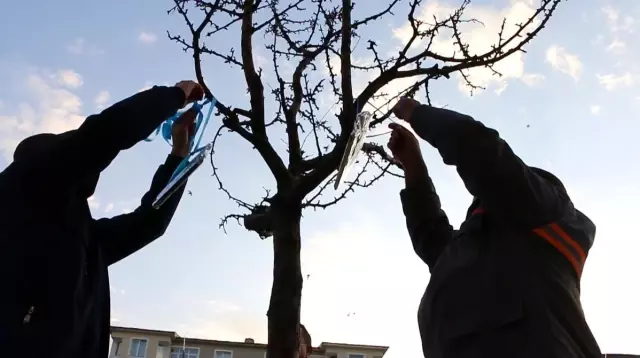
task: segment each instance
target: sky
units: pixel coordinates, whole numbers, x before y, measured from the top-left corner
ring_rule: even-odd
[[[640,107],[640,51],[631,41],[640,29],[640,3],[636,0],[575,0],[563,2],[542,33],[520,53],[499,64],[500,79],[483,70],[471,72],[473,80],[487,88],[470,96],[457,77],[439,81],[432,93],[435,102],[472,116],[499,131],[526,163],[551,171],[563,180],[576,206],[597,224],[597,235],[582,278],[582,301],[586,317],[604,353],[640,353],[640,340],[635,336],[640,319],[638,279],[640,271],[636,202],[640,201],[640,167],[633,159],[640,155],[638,111]],[[167,31],[185,34],[187,30],[179,17],[166,15],[172,2],[152,0],[96,2],[69,0],[61,2],[8,2],[0,16],[0,33],[4,33],[0,54],[0,169],[10,163],[12,151],[21,139],[36,132],[58,132],[79,126],[85,117],[152,85],[171,85],[180,80],[195,78],[191,57],[167,38]],[[187,184],[193,196],[185,196],[165,236],[111,268],[112,324],[175,331],[182,335],[224,340],[240,340],[250,337],[266,343],[266,315],[271,287],[272,243],[231,224],[224,233],[218,226],[222,216],[239,210],[217,187],[209,166],[203,166]],[[388,358],[421,356],[416,312],[429,278],[428,268],[414,253],[405,229],[398,193],[404,182],[389,176],[372,188],[360,190],[329,210],[305,212],[302,222],[304,292],[301,317],[316,343],[323,341],[389,345]],[[104,173],[90,204],[94,217],[109,217],[135,210],[155,171],[170,149],[164,141],[141,143],[121,154]],[[239,138],[227,134],[221,140],[216,161],[226,184],[238,196],[254,202],[273,181],[256,152]],[[466,17],[480,19],[485,26],[471,25],[464,36],[474,51],[490,46],[505,15],[513,25],[529,13],[534,0],[477,0],[467,10]],[[471,199],[453,168],[444,165],[434,149],[423,143],[422,150],[446,212],[454,226],[460,225]],[[241,73],[207,57],[204,64],[206,81],[220,100],[235,107],[249,107]],[[366,30],[366,35],[376,40],[385,54],[395,51],[407,36],[406,7]],[[447,14],[459,4],[459,0],[424,1],[419,13],[425,18]],[[233,32],[210,43],[222,51],[239,45],[239,37]],[[355,63],[368,61],[363,40],[352,56]],[[361,15],[386,4],[376,0],[355,11]],[[263,64],[268,52],[257,45],[256,62]],[[448,40],[440,37],[435,48],[447,52]],[[366,84],[367,76],[354,78],[356,89]]]

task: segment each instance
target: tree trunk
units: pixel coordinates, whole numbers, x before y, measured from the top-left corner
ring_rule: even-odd
[[[294,205],[273,204],[273,231],[274,263],[272,290],[268,314],[268,343],[267,358],[298,358],[299,332],[302,280],[300,256],[301,244],[300,231],[301,209],[300,204]]]

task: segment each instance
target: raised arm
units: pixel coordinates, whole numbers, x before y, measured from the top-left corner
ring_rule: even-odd
[[[428,174],[427,168],[421,155],[418,142],[408,130],[398,125],[392,125],[393,131],[388,145],[396,159],[400,161],[404,167],[405,181],[405,187],[400,194],[407,227],[415,252],[432,270],[435,265],[440,254],[452,237],[453,229],[448,220],[447,216],[441,208],[440,201],[433,184]]]
[[[189,154],[189,138],[192,138],[195,130],[194,123],[196,112],[187,111],[172,126],[172,141],[173,145],[172,152],[167,158],[164,164],[159,167],[154,176],[149,190],[143,197],[140,205],[134,212],[109,219],[102,219],[93,221],[92,230],[92,237],[100,242],[105,261],[110,265],[119,261],[144,247],[164,234],[176,210],[184,191],[185,185],[181,186],[160,208],[154,209],[152,205],[156,197],[170,180],[174,172],[184,158]]]
[[[416,133],[439,151],[445,163],[455,166],[467,189],[474,197],[479,198],[484,209],[489,212],[497,213],[523,229],[533,229],[557,220],[564,215],[571,204],[560,182],[551,175],[545,176],[540,175],[541,171],[537,171],[527,166],[512,150],[496,131],[487,127],[470,117],[453,111],[417,104],[408,114],[400,112],[408,121]]]
[[[21,166],[30,177],[42,177],[49,187],[63,188],[73,186],[88,177],[96,176],[107,167],[120,151],[128,149],[147,137],[165,120],[186,104],[187,100],[192,101],[202,97],[199,91],[193,90],[199,85],[190,81],[184,81],[173,87],[154,87],[117,103],[96,115],[89,116],[77,130],[60,137],[54,146],[36,157],[30,159]],[[192,85],[184,86],[185,82]]]
[[[168,182],[174,171],[182,160],[182,157],[175,155],[169,155],[164,164],[159,167],[154,176],[149,190],[142,198],[140,206],[133,212],[109,218],[94,220],[91,230],[92,237],[100,242],[105,261],[110,265],[119,261],[139,250],[163,235],[170,223],[184,191],[184,185],[175,193],[157,210],[152,207],[153,201]]]
[[[432,182],[428,175],[425,166],[423,174],[415,173],[405,170],[406,188],[401,191],[401,199],[407,227],[415,252],[432,270],[435,265],[440,254],[452,237],[454,231],[445,213],[441,208],[440,201]]]

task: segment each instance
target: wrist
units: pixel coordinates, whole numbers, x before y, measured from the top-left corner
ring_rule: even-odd
[[[171,152],[171,155],[179,157],[184,158],[188,155],[189,151],[189,149],[187,148],[176,148],[174,147]]]
[[[424,161],[421,157],[407,164],[403,164],[404,168],[405,183],[406,187],[410,187],[416,185],[420,185],[423,181],[429,177],[428,170]]]

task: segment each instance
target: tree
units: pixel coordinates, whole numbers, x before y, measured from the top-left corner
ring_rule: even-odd
[[[273,237],[274,259],[273,282],[268,314],[268,358],[294,358],[298,344],[301,292],[303,283],[300,260],[300,222],[303,209],[326,208],[339,202],[357,187],[368,187],[386,174],[401,176],[401,168],[379,143],[365,143],[362,150],[366,159],[355,176],[335,198],[322,202],[325,189],[333,182],[359,111],[365,107],[374,109],[372,128],[388,119],[391,114],[388,108],[399,96],[412,96],[423,87],[429,104],[429,86],[431,81],[457,74],[472,90],[479,88],[471,82],[469,71],[474,68],[485,68],[500,76],[494,65],[509,56],[516,54],[542,30],[562,0],[541,0],[529,18],[515,26],[513,33],[505,33],[506,18],[493,45],[485,51],[475,53],[464,39],[463,27],[480,21],[464,17],[471,0],[462,0],[458,9],[445,17],[422,19],[417,16],[422,0],[390,0],[383,8],[356,19],[355,4],[350,0],[226,0],[174,0],[174,5],[168,12],[182,17],[188,28],[188,36],[168,34],[169,38],[181,44],[185,52],[193,54],[196,75],[208,98],[213,96],[200,68],[204,54],[241,71],[245,77],[250,104],[239,103],[233,106],[218,102],[216,107],[223,120],[214,140],[211,155],[214,175],[221,189],[246,212],[224,217],[221,226],[231,219],[243,220],[245,228],[265,237]],[[270,192],[255,206],[239,199],[225,188],[214,164],[215,143],[223,131],[237,134],[257,150],[276,182],[275,194]],[[353,63],[352,51],[368,27],[391,15],[395,11],[407,11],[407,21],[411,29],[406,41],[393,56],[384,57],[374,38],[366,40],[370,64]],[[273,75],[266,95],[263,71],[256,64],[255,37],[263,35],[266,51],[270,53]],[[215,46],[215,37],[224,33],[237,35],[240,39],[238,56],[234,49],[224,50]],[[337,105],[335,119],[325,119],[318,98],[332,94]],[[356,94],[353,79],[358,73],[368,73],[370,81]],[[278,131],[287,144],[286,154],[276,152],[272,134]],[[410,81],[394,95],[383,93],[390,84],[399,80]],[[450,36],[452,48],[444,54],[438,42],[443,36]],[[266,107],[266,96],[271,95],[277,109],[273,118]],[[284,66],[292,63],[294,67],[286,77]],[[326,67],[328,75],[318,74],[320,67]],[[314,138],[309,145],[301,136]]]

